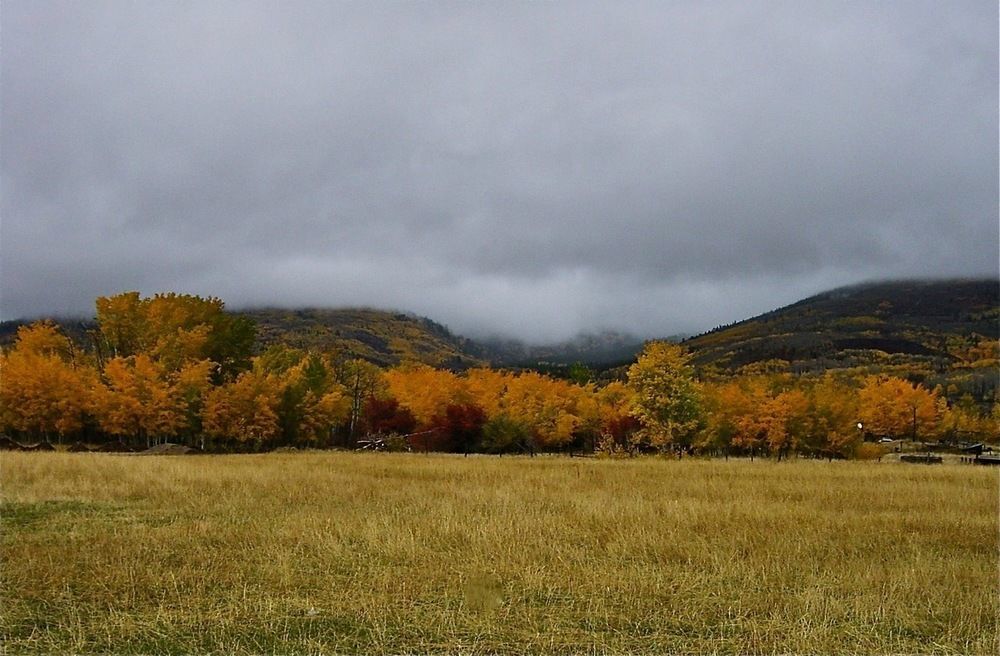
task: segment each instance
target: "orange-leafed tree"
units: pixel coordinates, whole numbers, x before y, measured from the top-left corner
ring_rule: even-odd
[[[202,421],[205,434],[219,444],[236,446],[243,449],[258,450],[273,443],[281,433],[278,412],[280,401],[280,384],[274,377],[256,369],[240,374],[235,381],[212,389],[206,396],[202,413]]]
[[[465,377],[465,390],[471,402],[483,409],[490,427],[485,438],[495,448],[506,440],[505,435],[526,433],[529,444],[544,449],[558,449],[596,437],[602,426],[602,407],[591,385],[582,386],[533,372],[514,373],[483,368],[469,370]],[[515,442],[522,443],[519,436]]]
[[[919,385],[912,384],[902,379],[895,377],[869,376],[859,392],[859,414],[865,430],[876,435],[918,438],[936,434],[939,411],[938,394]]]
[[[108,434],[141,442],[145,442],[147,446],[175,436],[185,427],[184,409],[178,401],[164,369],[145,353],[133,356],[112,358],[105,365],[103,374],[106,384],[97,386],[94,391],[94,411],[101,427]]]
[[[204,298],[193,295],[166,293],[143,299],[138,292],[127,292],[113,296],[97,298],[96,305],[99,338],[97,345],[101,359],[145,354],[159,363],[167,371],[175,371],[189,360],[211,360],[219,366],[212,372],[216,382],[229,379],[249,367],[255,336],[253,321],[225,313],[223,301],[215,297]]]
[[[828,374],[814,384],[808,392],[810,403],[807,419],[807,429],[803,444],[804,450],[814,455],[820,455],[831,459],[835,457],[848,457],[854,453],[863,436],[864,425],[858,426],[860,415],[858,390],[851,385],[837,380]]]
[[[738,435],[740,426],[739,419],[751,412],[751,400],[740,381],[728,381],[723,383],[708,384],[704,388],[705,426],[695,442],[699,448],[713,450],[728,450]]]
[[[766,440],[768,449],[780,459],[788,456],[790,452],[797,451],[808,431],[809,401],[805,393],[798,389],[791,389],[778,394],[765,405],[764,411],[769,416],[769,421]]]
[[[773,415],[774,407],[771,402],[772,398],[769,387],[764,379],[757,377],[746,380],[741,390],[743,397],[738,403],[739,412],[733,416],[735,429],[732,441],[733,446],[740,448],[748,452],[752,458],[759,452],[766,448],[769,434],[773,431],[774,425],[776,419]]]
[[[96,316],[102,341],[100,345],[106,353],[107,357],[127,357],[148,350],[149,346],[144,303],[139,292],[127,292],[107,297],[97,297],[96,302]]]
[[[487,416],[491,418],[501,414],[503,402],[508,390],[507,386],[512,378],[511,374],[505,371],[483,367],[470,369],[466,372],[465,381],[466,389],[471,401],[483,409]]]
[[[614,381],[594,392],[594,400],[598,403],[600,441],[603,450],[611,452],[622,452],[630,449],[632,436],[640,426],[639,422],[631,413],[631,394],[625,384],[619,381]]]
[[[77,433],[82,429],[91,410],[91,390],[96,383],[96,371],[89,363],[79,359],[70,341],[49,321],[19,328],[13,349],[0,355],[0,425],[6,430],[32,438],[49,441],[54,437],[60,440]]]
[[[426,365],[408,363],[386,371],[384,377],[388,394],[412,412],[418,423],[418,428],[429,428],[433,423],[435,418],[443,416],[449,405],[462,403],[468,400],[463,380],[450,371],[435,369]]]
[[[187,437],[193,438],[202,434],[202,415],[205,397],[212,388],[212,375],[219,365],[209,360],[187,361],[172,377],[171,392],[183,419],[181,432]],[[203,439],[200,446],[204,447]]]
[[[280,345],[272,347],[254,362],[255,369],[273,376],[279,390],[280,401],[278,411],[283,444],[301,446],[322,446],[329,443],[334,426],[344,421],[349,414],[349,403],[345,390],[335,379],[333,368],[329,360],[320,354],[306,352]]]
[[[598,419],[596,407],[586,403],[590,391],[569,382],[555,379],[533,372],[524,372],[518,375],[508,376],[504,391],[497,402],[501,414],[530,431],[536,447],[544,449],[558,449],[571,444],[576,436],[577,431],[588,426],[595,427]]]

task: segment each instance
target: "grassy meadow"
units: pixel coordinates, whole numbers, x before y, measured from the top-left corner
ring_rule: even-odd
[[[0,588],[0,633],[7,653],[40,652],[189,653],[637,652],[800,653],[996,653],[998,636],[998,472],[989,468],[813,461],[594,460],[559,457],[511,458],[317,452],[258,455],[151,457],[58,453],[0,453],[2,497],[2,584]]]

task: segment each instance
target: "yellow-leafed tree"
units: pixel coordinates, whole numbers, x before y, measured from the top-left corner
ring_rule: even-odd
[[[436,369],[426,365],[408,363],[386,371],[384,377],[388,394],[413,413],[421,429],[426,428],[431,424],[434,418],[445,414],[447,406],[466,402],[468,398],[465,388],[465,381],[449,371]]]
[[[202,417],[203,429],[207,435],[217,440],[232,441],[245,447],[258,448],[277,437],[280,433],[278,410],[280,402],[280,385],[273,375],[252,370],[241,374],[234,382],[214,388],[206,396]]]
[[[50,322],[41,322],[19,328],[14,346],[9,352],[0,355],[0,422],[5,430],[48,441],[56,436],[60,440],[80,431],[91,408],[91,390],[96,383],[96,371],[89,363],[75,359],[76,352],[71,342]]]
[[[870,376],[865,381],[859,393],[860,415],[865,431],[878,435],[920,438],[936,434],[940,408],[937,393],[895,377]]]
[[[689,355],[678,345],[663,341],[654,341],[647,344],[637,360],[628,370],[628,386],[632,393],[632,413],[643,425],[636,435],[641,444],[663,451],[673,445],[688,443],[693,437],[702,419],[702,401],[700,387],[694,377],[693,367],[689,364]]]
[[[107,384],[95,388],[94,395],[95,412],[101,427],[106,433],[123,438],[133,438],[148,445],[173,437],[185,427],[184,410],[163,368],[146,354],[139,354],[128,358],[116,357],[106,363],[103,374]]]

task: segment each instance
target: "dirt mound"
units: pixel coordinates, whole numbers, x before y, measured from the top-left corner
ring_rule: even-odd
[[[24,448],[21,444],[15,441],[9,437],[5,435],[0,436],[0,450],[19,451],[23,450]]]
[[[28,451],[56,451],[55,447],[51,444],[46,442],[42,442],[32,445],[24,445],[21,450]]]
[[[139,451],[137,455],[185,455],[202,453],[202,451],[196,448],[172,443],[164,443],[152,447],[143,451]]]
[[[87,445],[83,443],[78,441],[69,446],[67,450],[69,452],[90,452],[91,450]]]
[[[134,450],[124,443],[119,441],[115,442],[110,442],[100,445],[94,450],[98,452],[115,453],[124,453],[131,452]]]

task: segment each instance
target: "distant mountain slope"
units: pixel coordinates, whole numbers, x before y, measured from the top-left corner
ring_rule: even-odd
[[[556,344],[537,346],[514,340],[491,339],[473,340],[453,334],[445,327],[429,319],[409,314],[370,309],[256,309],[238,312],[256,321],[258,329],[258,341],[262,348],[278,342],[301,348],[334,349],[352,357],[360,357],[381,365],[393,365],[405,360],[413,360],[440,367],[460,369],[487,364],[500,367],[550,368],[580,362],[597,368],[632,361],[643,346],[643,340],[630,335],[608,332],[582,335]]]
[[[723,370],[734,370],[747,365],[776,359],[788,361],[794,369],[801,371],[883,364],[917,366],[938,371],[978,356],[977,346],[997,340],[1000,315],[1000,280],[910,281],[879,282],[832,290],[750,319],[716,329],[685,341],[685,345],[694,355],[695,363],[702,366],[712,365]]]
[[[569,340],[547,345],[531,345],[518,340],[496,339],[487,339],[477,340],[475,347],[477,354],[497,366],[532,367],[539,365],[570,365],[578,362],[593,367],[601,368],[634,360],[637,353],[643,349],[643,340],[632,335],[609,331],[597,333],[586,333]]]
[[[64,334],[68,336],[77,344],[86,349],[91,347],[93,342],[92,331],[96,330],[97,326],[96,321],[79,318],[49,318],[58,325]],[[43,318],[29,320],[25,319],[9,320],[0,322],[0,346],[7,346],[14,343],[18,329]]]
[[[408,314],[369,309],[256,309],[237,312],[250,318],[257,323],[259,345],[263,348],[276,343],[283,343],[294,347],[327,350],[334,350],[347,357],[363,358],[380,365],[393,365],[408,360],[451,369],[463,369],[484,364],[481,359],[469,353],[473,347],[469,340],[452,334],[447,328],[429,319]]]

